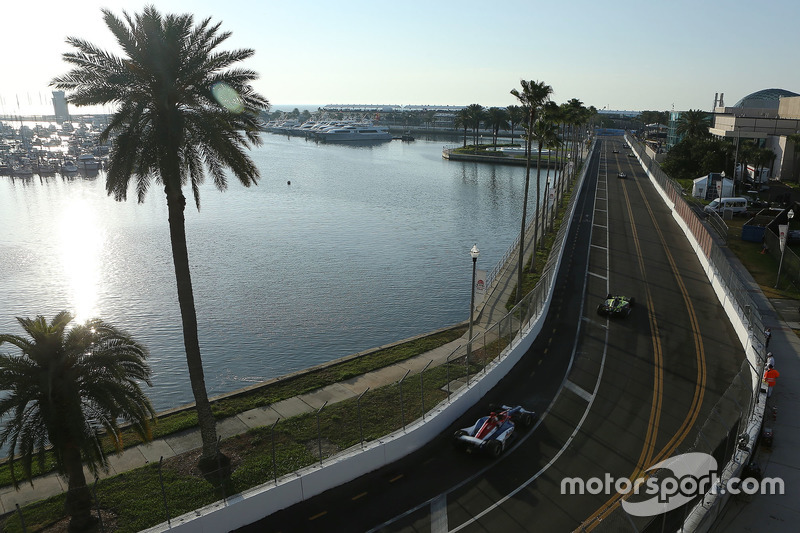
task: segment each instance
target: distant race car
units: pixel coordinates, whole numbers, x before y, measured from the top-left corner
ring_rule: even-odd
[[[515,436],[517,423],[523,427],[528,427],[535,421],[536,413],[527,410],[520,406],[512,407],[503,405],[501,410],[480,418],[471,426],[457,430],[454,435],[454,444],[469,451],[474,450],[480,450],[493,457],[497,457],[503,452],[510,440]]]
[[[619,172],[617,176],[619,178],[627,178],[627,176],[625,172]]]
[[[631,153],[629,153],[628,152],[627,157],[632,157],[630,158],[636,157],[635,154]]]
[[[614,149],[613,148],[612,153],[617,154],[619,153],[619,150],[618,149]]]
[[[621,296],[608,294],[603,302],[597,307],[597,314],[614,317],[627,317],[630,313],[635,301],[634,297]]]

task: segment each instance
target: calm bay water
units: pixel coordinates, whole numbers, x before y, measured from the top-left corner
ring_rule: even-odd
[[[319,144],[301,139],[264,134],[264,144],[251,152],[263,175],[257,187],[245,188],[231,180],[227,192],[219,193],[210,182],[202,187],[199,213],[190,199],[186,210],[187,236],[199,324],[199,332],[209,394],[214,395],[465,320],[468,316],[472,262],[468,251],[476,242],[481,251],[477,267],[491,270],[518,235],[525,168],[443,161],[440,141],[393,142],[365,147]],[[141,205],[133,192],[127,202],[116,202],[105,194],[103,172],[95,178],[0,178],[0,332],[22,334],[15,316],[53,315],[64,308],[73,311],[80,320],[96,316],[125,329],[150,349],[154,386],[147,392],[158,410],[192,402],[183,347],[163,192],[155,185]]]

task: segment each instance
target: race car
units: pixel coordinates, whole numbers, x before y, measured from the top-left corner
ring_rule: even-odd
[[[625,172],[619,172],[617,176],[619,178],[627,178],[627,176]]]
[[[615,317],[628,317],[635,302],[635,298],[631,297],[608,294],[603,302],[598,305],[597,312],[600,315]]]
[[[503,405],[501,410],[480,418],[471,426],[457,430],[454,434],[454,444],[469,451],[476,450],[482,451],[493,457],[499,456],[504,450],[510,441],[515,435],[517,424],[526,427],[530,426],[536,418],[535,413],[527,410],[520,406],[511,407]]]

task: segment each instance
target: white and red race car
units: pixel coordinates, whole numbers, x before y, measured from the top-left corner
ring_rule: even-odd
[[[469,450],[477,449],[485,452],[494,457],[500,456],[515,433],[516,425],[519,424],[524,427],[528,427],[535,421],[536,413],[527,410],[520,406],[512,407],[503,405],[501,410],[480,418],[471,426],[457,430],[454,434],[454,442],[456,446]]]

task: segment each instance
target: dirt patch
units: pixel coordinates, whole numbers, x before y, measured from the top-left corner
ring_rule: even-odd
[[[202,473],[197,465],[201,454],[201,450],[193,450],[176,456],[163,461],[163,468],[171,470],[181,475],[196,477],[202,477]],[[222,442],[219,450],[230,459],[231,470],[234,471],[242,461],[242,451],[249,445],[241,435]]]
[[[329,440],[327,439],[322,439],[319,441],[315,439],[315,440],[305,442],[305,446],[308,452],[318,459],[320,458],[320,447],[322,452],[322,459],[333,455],[339,452],[340,448]]]

